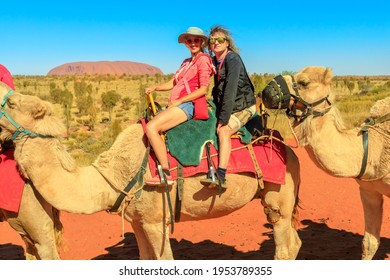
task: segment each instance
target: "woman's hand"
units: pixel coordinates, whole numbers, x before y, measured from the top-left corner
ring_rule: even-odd
[[[151,86],[145,89],[145,94],[147,95],[155,91],[156,91],[157,86]]]

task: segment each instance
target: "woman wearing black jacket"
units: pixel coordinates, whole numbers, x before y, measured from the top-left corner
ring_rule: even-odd
[[[229,31],[225,28],[221,26],[215,26],[210,29],[209,46],[210,50],[214,53],[213,62],[217,72],[214,76],[214,87],[212,91],[213,98],[217,111],[217,131],[219,142],[219,164],[217,170],[217,177],[221,185],[226,188],[226,183],[225,176],[231,152],[231,136],[235,133],[252,117],[256,110],[255,106],[256,102],[254,94],[254,87],[250,80],[242,60],[238,53],[238,49],[234,46],[234,41]]]

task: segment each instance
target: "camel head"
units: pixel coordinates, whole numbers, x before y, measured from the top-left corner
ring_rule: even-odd
[[[15,141],[24,137],[27,135],[31,137],[56,137],[64,135],[66,130],[61,120],[52,115],[51,107],[49,102],[44,101],[37,97],[28,95],[24,95],[17,92],[12,92],[9,88],[4,85],[0,85],[0,98],[1,102],[0,115],[0,126],[1,130],[0,137],[3,141],[11,139]]]
[[[261,93],[261,97],[266,107],[273,109],[287,109],[287,113],[290,117],[294,117],[297,125],[310,115],[321,115],[328,109],[333,101],[334,97],[331,91],[332,71],[331,69],[320,66],[308,66],[294,75],[276,76],[265,88]]]

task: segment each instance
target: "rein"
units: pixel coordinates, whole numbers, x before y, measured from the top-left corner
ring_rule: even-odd
[[[363,125],[361,129],[363,144],[363,148],[364,152],[363,156],[361,169],[357,177],[355,178],[359,179],[363,176],[366,170],[368,157],[368,132],[369,128],[375,129],[379,133],[380,133],[386,137],[390,137],[389,136],[384,134],[373,126],[376,124],[383,123],[383,122],[390,121],[390,113],[389,113],[376,119],[372,118],[368,118],[365,120]]]
[[[146,167],[148,162],[148,158],[150,150],[149,146],[146,151],[142,162],[140,168],[136,174],[133,178],[121,192],[121,193],[114,204],[111,209],[107,210],[110,212],[117,212],[120,206],[125,198],[129,193],[136,183],[138,183],[138,186],[142,186],[144,181],[143,177],[146,171]]]
[[[15,92],[11,89],[4,97],[1,103],[0,112],[0,120],[4,115],[8,120],[16,129],[11,138],[12,141],[16,139],[21,133],[23,135],[19,138],[21,139],[26,136],[44,138],[51,138],[54,136],[48,135],[44,135],[35,133],[28,130],[22,127],[10,117],[8,113],[6,112],[5,107],[7,101],[10,95],[11,95]]]

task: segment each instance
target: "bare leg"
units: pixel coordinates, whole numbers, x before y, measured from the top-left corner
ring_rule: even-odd
[[[235,132],[232,132],[232,131],[228,125],[222,127],[218,130],[219,144],[219,165],[217,165],[221,168],[225,168],[226,169],[228,164],[231,152],[231,135]]]
[[[239,130],[239,127],[237,123],[231,118],[229,121],[228,125],[226,125],[219,127],[217,133],[218,133],[219,143],[219,166],[220,168],[224,168],[226,169],[230,158],[231,150],[231,136]]]
[[[171,107],[160,113],[149,122],[146,127],[146,133],[152,147],[155,153],[157,158],[161,165],[163,169],[168,169],[168,163],[167,152],[165,144],[163,139],[161,138],[160,133],[164,132],[186,121],[187,117],[184,111],[177,107]]]

